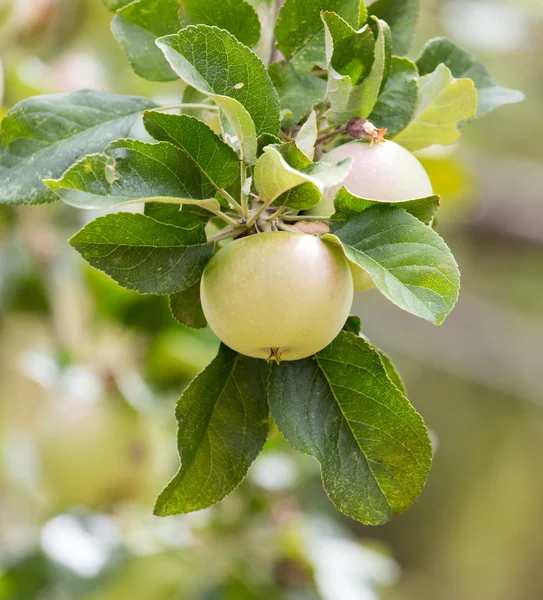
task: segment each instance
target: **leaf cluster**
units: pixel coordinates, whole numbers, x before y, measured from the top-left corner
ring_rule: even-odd
[[[437,196],[393,202],[357,197],[341,185],[351,169],[351,161],[327,162],[326,150],[343,140],[352,118],[367,119],[410,151],[458,140],[461,125],[504,104],[521,101],[522,93],[500,87],[476,57],[442,37],[429,42],[415,61],[408,57],[419,13],[418,0],[378,0],[367,6],[360,0],[286,0],[276,16],[275,1],[259,0],[103,0],[112,14],[112,31],[137,75],[153,81],[179,81],[179,105],[164,107],[146,99],[91,91],[29,98],[11,109],[3,119],[0,137],[0,204],[37,204],[59,200],[81,209],[100,209],[107,213],[87,225],[69,241],[85,260],[127,289],[168,296],[172,314],[184,327],[206,327],[199,297],[200,278],[208,262],[226,238],[292,228],[289,223],[310,218],[303,213],[335,191],[335,210],[322,241],[342,248],[348,261],[367,272],[380,292],[398,307],[439,326],[451,311],[459,294],[459,272],[451,252],[432,226],[440,202]],[[165,515],[199,510],[220,500],[237,486],[266,441],[271,417],[293,447],[319,460],[326,492],[339,510],[365,523],[378,524],[411,506],[422,489],[431,463],[431,447],[424,423],[406,398],[404,386],[390,360],[361,336],[359,320],[351,319],[336,340],[313,358],[271,366],[221,346],[218,356],[185,390],[176,409],[181,469],[157,500],[156,514]],[[129,204],[144,204],[143,215],[118,210]]]

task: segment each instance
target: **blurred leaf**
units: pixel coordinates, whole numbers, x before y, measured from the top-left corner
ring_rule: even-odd
[[[407,127],[394,137],[395,141],[411,151],[419,150],[434,144],[448,145],[453,143],[459,139],[460,135],[458,128],[459,123],[470,119],[476,114],[477,106],[477,93],[472,79],[463,79],[457,80],[453,78],[449,69],[444,65],[439,65],[433,73],[426,75],[419,80],[419,87],[420,91],[418,105],[413,119]]]
[[[411,46],[413,39],[420,11],[419,0],[378,0],[368,5],[368,13],[386,22],[390,27],[392,31],[392,53],[397,56],[403,56],[407,54]]]
[[[283,61],[274,63],[269,67],[269,74],[274,85],[278,93],[282,109],[286,109],[290,110],[292,114],[292,118],[288,118],[283,121],[283,127],[290,127],[298,123],[317,105],[324,101],[326,94],[326,81],[318,77],[310,75],[302,76],[297,73],[291,63]]]
[[[176,408],[176,417],[179,425],[178,434],[178,447],[182,465],[177,474],[159,496],[155,508],[155,515],[165,516],[196,511],[215,504],[236,488],[245,476],[250,465],[262,449],[267,438],[269,427],[266,387],[268,367],[265,361],[245,357],[222,345],[217,356],[206,369],[193,380],[181,397]]]
[[[189,289],[199,281],[204,269],[214,252],[214,244],[203,243],[201,229],[187,229],[162,223],[142,214],[118,213],[95,219],[70,239],[70,243],[90,265],[104,272],[123,287],[143,293],[166,295]]]
[[[417,65],[421,75],[426,75],[436,70],[439,64],[444,64],[448,67],[455,78],[469,78],[473,80],[478,92],[478,105],[476,117],[482,116],[502,105],[520,102],[524,100],[524,94],[516,90],[508,89],[499,85],[486,68],[472,53],[459,47],[453,42],[444,37],[440,37],[427,42],[417,60]]]
[[[279,130],[279,99],[265,68],[260,59],[228,32],[203,25],[186,27],[177,34],[158,39],[157,43],[176,72],[190,85],[212,98],[221,108],[237,134],[242,151],[243,158],[249,163],[256,161],[257,137],[264,133],[277,134]]]
[[[217,27],[228,31],[244,44],[250,47],[256,45],[260,37],[260,23],[256,12],[252,5],[244,0],[183,0],[181,4],[181,12],[184,24],[203,24]]]
[[[434,324],[440,325],[457,302],[460,284],[458,267],[449,249],[435,231],[404,210],[389,206],[369,207],[359,215],[346,222],[331,222],[331,234],[323,235],[323,240],[341,244],[348,259],[368,272],[377,287],[388,299],[401,308]]]
[[[174,33],[181,28],[178,0],[137,0],[128,4],[116,12],[111,25],[113,34],[126,55],[131,66],[137,74],[146,79],[153,81],[171,81],[178,78],[177,74],[173,71],[155,42],[158,37]]]
[[[120,8],[121,8],[134,1],[132,0],[103,0],[104,5],[112,12],[114,12]]]
[[[294,68],[299,74],[304,75],[310,72],[315,64],[324,69],[326,65],[324,27],[321,18],[321,11],[337,12],[349,25],[356,29],[360,26],[362,13],[360,0],[286,0],[279,13],[275,28],[275,35],[278,47],[286,59],[290,61]]]
[[[385,75],[385,68],[389,60],[390,50],[387,46],[386,41],[388,25],[376,19],[377,35],[375,42],[372,30],[368,27],[358,33],[334,13],[324,13],[323,18],[326,29],[326,48],[329,71],[327,94],[331,107],[326,114],[327,118],[336,123],[345,123],[355,117],[366,118],[371,112],[377,100]]]
[[[194,204],[213,212],[219,211],[219,204],[213,197],[216,191],[215,187],[201,170],[197,163],[187,158],[185,153],[169,142],[149,143],[127,139],[120,139],[110,144],[105,150],[106,154],[90,155],[82,159],[74,165],[58,180],[43,180],[65,203],[79,208],[94,209],[104,209],[128,203],[148,200],[178,204]]]
[[[35,204],[54,201],[57,197],[41,180],[59,177],[69,166],[86,154],[100,152],[113,140],[127,135],[144,110],[154,107],[154,103],[146,99],[132,96],[123,96],[88,90],[65,94],[45,95],[24,100],[9,111],[3,120],[0,138],[0,165],[7,168],[0,171],[0,203],[17,204]]]
[[[418,72],[415,64],[406,58],[393,57],[389,76],[382,91],[377,100],[369,119],[378,128],[387,129],[387,136],[393,136],[406,127],[413,118],[417,106],[418,96]]]
[[[196,329],[206,328],[207,322],[203,312],[200,297],[200,280],[190,288],[184,291],[169,296],[169,304],[171,312],[174,318],[180,323]]]
[[[364,339],[347,332],[341,332],[333,342],[313,358],[283,363],[273,367],[269,387],[269,400],[272,416],[285,437],[297,450],[315,457],[321,464],[324,488],[338,510],[362,523],[375,525],[387,522],[393,515],[405,511],[416,499],[422,490],[431,464],[432,452],[426,428],[422,419],[388,377],[378,353]]]
[[[401,208],[408,212],[427,225],[431,222],[439,207],[439,197],[435,195],[425,198],[416,199],[393,202],[382,202],[378,200],[366,199],[357,196],[348,191],[344,186],[338,192],[334,200],[335,212],[332,218],[335,221],[347,221],[355,217],[372,206],[385,204]]]

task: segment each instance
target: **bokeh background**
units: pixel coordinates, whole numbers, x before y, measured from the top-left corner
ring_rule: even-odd
[[[525,91],[526,103],[505,107],[464,129],[461,142],[451,148],[427,151],[421,157],[443,199],[438,227],[458,258],[463,275],[462,297],[455,311],[439,330],[403,313],[372,291],[356,298],[366,335],[393,356],[407,383],[411,399],[431,427],[437,452],[427,488],[411,511],[380,528],[364,527],[336,514],[322,491],[316,462],[291,451],[275,433],[244,484],[218,507],[192,515],[159,519],[151,515],[153,499],[177,468],[173,407],[184,385],[213,357],[218,343],[209,332],[193,332],[174,323],[163,300],[122,291],[98,272],[90,270],[65,241],[91,216],[62,205],[26,208],[0,207],[0,600],[540,600],[543,596],[543,386],[543,60],[543,5],[541,0],[425,0],[414,55],[428,38],[445,34],[479,55],[502,85]],[[178,100],[178,84],[151,85],[133,75],[109,31],[110,16],[99,0],[0,0],[0,57],[3,74],[3,111],[29,95],[91,87],[122,93],[148,94],[161,101]]]

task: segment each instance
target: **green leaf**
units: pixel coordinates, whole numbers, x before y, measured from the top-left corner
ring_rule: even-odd
[[[133,1],[134,0],[103,0],[103,2],[107,9],[111,11],[112,12],[114,12],[119,9]]]
[[[259,40],[261,28],[258,16],[253,6],[244,0],[183,0],[181,7],[181,12],[184,24],[201,24],[213,26],[229,31],[241,42],[247,46],[255,46]]]
[[[406,58],[393,57],[388,78],[368,119],[378,128],[387,129],[388,136],[393,136],[405,128],[413,118],[417,105],[419,89],[418,84],[418,72],[415,64]]]
[[[397,56],[403,56],[407,54],[411,46],[419,16],[419,0],[377,0],[371,4],[368,8],[369,15],[373,15],[387,23],[390,27],[392,31],[392,53]]]
[[[204,328],[208,325],[203,312],[200,296],[200,279],[190,288],[184,291],[173,294],[169,296],[169,304],[172,315],[178,322],[189,327],[197,329]]]
[[[380,357],[388,377],[392,382],[404,396],[407,396],[407,392],[404,380],[403,379],[396,368],[390,356],[382,351],[375,348],[378,353]]]
[[[419,150],[434,144],[448,145],[458,140],[460,136],[458,129],[459,123],[470,119],[476,114],[477,106],[477,92],[472,79],[463,79],[455,80],[447,66],[440,64],[434,72],[421,78],[419,82],[420,93],[417,108],[413,119],[409,125],[394,137],[394,141],[412,151]]]
[[[318,130],[317,115],[313,110],[306,121],[300,129],[296,137],[296,145],[311,162],[314,159],[316,142],[318,137]]]
[[[209,507],[222,499],[236,488],[245,476],[250,465],[260,452],[267,438],[269,427],[266,387],[268,368],[265,361],[244,357],[221,344],[217,357],[190,384],[181,397],[176,408],[176,416],[178,423],[178,447],[182,465],[177,474],[159,496],[155,506],[155,515],[162,516],[185,513]]]
[[[346,160],[335,165],[331,163],[312,163],[294,143],[288,143],[280,146],[274,145],[267,146],[255,165],[255,186],[260,195],[264,200],[273,201],[279,205],[285,205],[297,210],[306,210],[319,202],[326,190],[343,181],[350,171],[352,160]],[[301,190],[291,196],[285,196],[285,192],[303,186]]]
[[[304,183],[310,183],[315,189],[315,197],[319,202],[322,195],[322,188],[320,183],[296,168],[291,167],[283,155],[281,146],[273,145],[269,145],[264,148],[262,156],[257,160],[254,177],[255,186],[259,194],[262,199],[271,201],[275,200],[284,193],[289,190]]]
[[[372,30],[368,26],[357,32],[343,20],[333,13],[324,13],[322,17],[325,24],[326,36],[327,60],[329,64],[329,73],[327,95],[331,107],[326,114],[327,118],[336,123],[344,123],[357,116],[365,118],[370,114],[377,100],[385,75],[386,67],[389,61],[390,51],[386,44],[387,24],[376,20],[377,36],[375,43]]]
[[[226,115],[238,137],[244,160],[249,163],[255,162],[257,150],[257,137],[263,133],[278,134],[280,123],[280,109],[278,96],[265,68],[260,59],[228,32],[204,25],[186,27],[177,34],[160,38],[157,42],[173,69],[190,85],[213,99]]]
[[[138,97],[117,95],[87,90],[66,94],[45,95],[24,100],[9,111],[3,119],[0,137],[0,165],[7,168],[0,170],[0,204],[38,204],[56,200],[55,194],[43,183],[41,179],[60,177],[69,166],[86,154],[100,152],[113,140],[128,135],[143,111],[154,106],[151,101]]]
[[[297,73],[291,63],[282,61],[274,63],[269,67],[269,74],[278,93],[282,109],[289,110],[292,114],[292,118],[284,119],[283,126],[287,128],[297,124],[317,105],[325,101],[326,93],[326,81],[318,77],[310,75],[302,76]]]
[[[354,316],[349,316],[342,330],[352,333],[357,336],[361,334],[362,328],[362,323],[360,317]]]
[[[159,222],[177,226],[186,229],[201,229],[197,239],[198,243],[206,243],[206,238],[205,227],[211,216],[208,212],[198,205],[183,205],[171,203],[147,202],[144,206],[144,214]]]
[[[287,60],[291,62],[294,68],[299,74],[304,75],[310,72],[315,64],[324,69],[326,65],[324,28],[321,18],[321,11],[328,11],[338,13],[348,24],[357,30],[361,21],[361,16],[365,17],[365,12],[361,8],[364,4],[359,0],[286,0],[279,13],[275,29],[275,34],[277,45]]]
[[[424,198],[392,202],[383,202],[378,200],[361,198],[353,194],[343,186],[338,192],[334,200],[335,212],[331,219],[335,221],[347,221],[357,216],[369,208],[376,205],[389,205],[399,207],[411,214],[428,226],[431,222],[439,207],[439,196],[435,195]]]
[[[194,161],[187,158],[185,153],[169,142],[161,142],[152,144],[130,139],[122,139],[114,141],[107,147],[104,154],[86,156],[74,165],[58,180],[43,180],[65,203],[79,208],[94,209],[105,209],[124,204],[145,201],[149,201],[178,204],[196,204],[202,208],[216,213],[220,206],[213,196],[217,190]]]
[[[140,76],[151,81],[172,81],[178,78],[177,74],[172,70],[161,52],[156,46],[155,41],[158,37],[174,33],[181,28],[178,0],[136,0],[119,9],[114,16],[111,26],[114,36],[121,47],[134,71]]]
[[[409,402],[388,377],[378,353],[361,337],[342,331],[331,344],[313,358],[283,363],[273,367],[268,390],[271,413],[283,435],[296,450],[314,456],[321,464],[324,489],[336,508],[348,516],[365,524],[376,525],[385,523],[394,515],[405,511],[417,498],[424,486],[431,463],[432,453],[429,437],[423,421]]]
[[[478,92],[478,107],[476,117],[480,117],[505,104],[517,103],[524,100],[524,94],[516,90],[508,89],[499,85],[486,68],[472,53],[459,47],[453,42],[444,37],[440,37],[427,42],[417,60],[417,65],[421,75],[426,75],[436,70],[439,64],[443,63],[448,67],[455,78],[468,78],[473,80]]]
[[[145,294],[154,294],[167,295],[189,289],[199,281],[204,269],[214,252],[214,245],[210,243],[202,243],[202,233],[200,228],[184,228],[165,224],[140,214],[118,213],[95,219],[70,239],[70,243],[90,265],[104,272],[123,287]]]
[[[436,325],[440,325],[454,307],[458,297],[460,283],[458,267],[448,247],[434,230],[400,208],[378,205],[366,209],[356,217],[346,222],[331,222],[332,235],[326,234],[323,239],[342,246],[348,259],[366,270],[379,290],[397,306]]]
[[[157,140],[171,143],[180,148],[191,162],[195,163],[214,188],[218,189],[230,187],[240,176],[240,166],[239,159],[235,151],[218,136],[204,123],[193,117],[185,115],[177,115],[167,114],[155,111],[149,111],[144,114],[144,124],[148,132]]]

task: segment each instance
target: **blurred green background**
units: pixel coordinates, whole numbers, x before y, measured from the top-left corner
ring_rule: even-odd
[[[543,599],[543,467],[543,349],[543,60],[543,5],[541,0],[424,0],[415,55],[427,38],[446,34],[481,57],[502,85],[525,91],[526,103],[505,107],[464,129],[461,142],[452,148],[428,150],[421,157],[443,199],[438,228],[458,258],[463,275],[462,296],[456,310],[439,330],[403,313],[372,291],[357,297],[354,308],[363,318],[365,334],[393,356],[407,382],[411,399],[431,427],[437,451],[428,486],[411,511],[378,529],[362,526],[336,514],[322,491],[316,463],[291,451],[275,433],[244,484],[218,507],[192,515],[159,519],[151,515],[153,499],[177,467],[173,406],[183,386],[213,357],[217,344],[211,333],[186,330],[172,320],[165,301],[120,290],[104,276],[87,268],[65,240],[92,216],[61,205],[0,210],[0,600],[508,600]],[[150,95],[161,101],[178,100],[179,84],[153,85],[134,76],[109,32],[110,16],[99,0],[0,0],[0,58],[3,70],[3,111],[29,95],[86,88]]]

